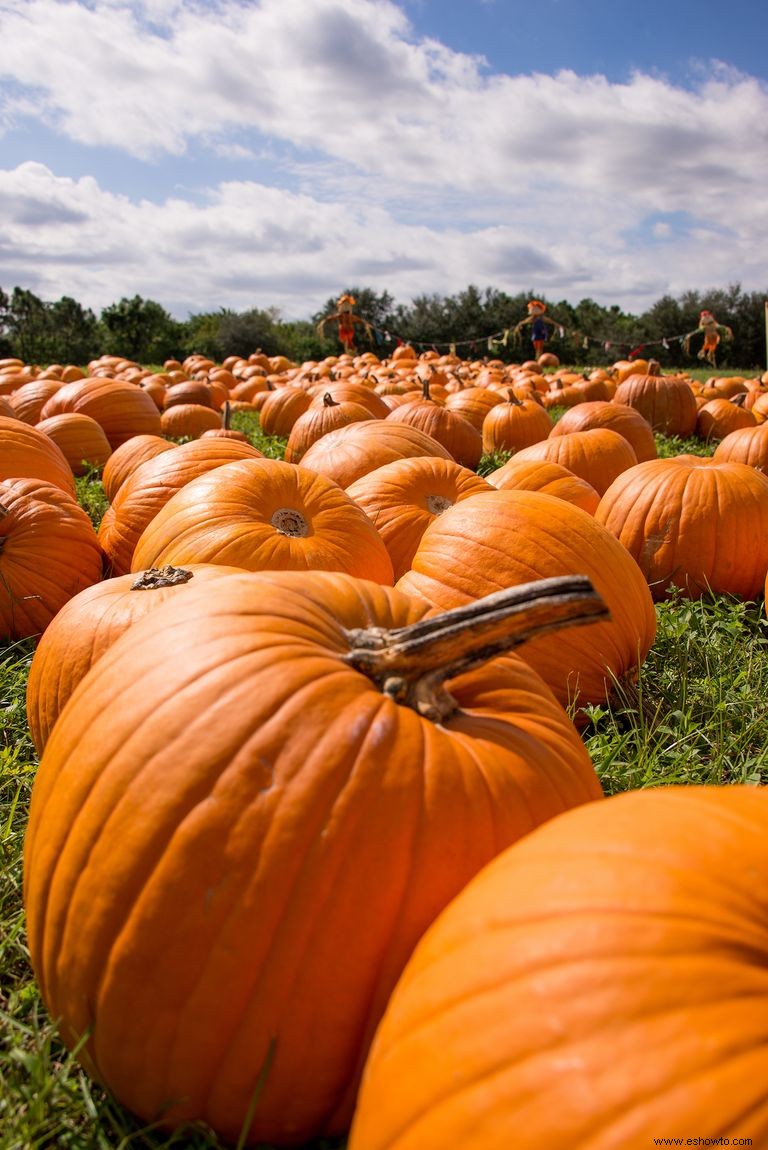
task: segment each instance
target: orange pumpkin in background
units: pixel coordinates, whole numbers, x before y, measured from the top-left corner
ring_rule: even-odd
[[[131,569],[135,571],[157,566],[185,566],[191,563],[220,563],[250,570],[316,570],[337,571],[391,585],[394,580],[390,556],[373,523],[356,503],[331,480],[289,463],[267,459],[242,459],[200,475],[178,489],[147,524],[136,543]]]
[[[91,520],[73,497],[56,485],[34,478],[0,479],[0,640],[8,641],[35,636],[43,632],[62,607],[77,593],[99,581],[102,576],[102,553]]]
[[[674,586],[693,599],[711,592],[753,599],[762,593],[768,562],[768,476],[742,463],[683,456],[647,461],[622,473],[604,494],[594,518],[621,542],[640,568],[656,601],[669,597]]]
[[[440,611],[467,604],[481,596],[535,579],[575,574],[587,574],[610,610],[610,621],[598,623],[588,629],[539,638],[526,645],[524,657],[538,671],[564,706],[603,702],[617,681],[635,676],[656,635],[656,617],[650,592],[640,569],[624,547],[586,511],[562,499],[538,491],[494,490],[467,498],[447,510],[426,528],[409,570],[396,584],[399,589],[424,598]]]

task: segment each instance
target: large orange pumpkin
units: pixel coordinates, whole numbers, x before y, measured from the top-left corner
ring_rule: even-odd
[[[54,727],[36,775],[25,852],[25,897],[31,958],[47,1008],[87,1068],[145,1121],[169,1125],[200,1118],[226,1139],[291,1143],[347,1127],[368,1043],[407,958],[429,923],[484,864],[539,823],[572,806],[602,798],[599,783],[577,731],[536,674],[518,656],[488,657],[558,618],[587,621],[603,608],[584,580],[548,582],[530,616],[523,610],[533,588],[519,589],[450,618],[425,619],[426,605],[388,588],[339,574],[235,574],[161,607],[118,639],[81,681]]]
[[[426,455],[393,461],[360,478],[347,488],[347,493],[372,521],[386,546],[392,561],[395,580],[409,569],[424,530],[438,515],[470,495],[490,490],[490,484],[484,479],[453,461]]]
[[[642,572],[623,546],[586,511],[562,499],[536,491],[494,490],[470,497],[451,507],[426,528],[409,570],[396,585],[407,593],[421,595],[441,611],[468,603],[477,597],[534,579],[581,573],[590,578],[610,609],[611,619],[585,631],[540,638],[527,645],[524,656],[546,681],[564,706],[603,702],[617,680],[634,676],[648,652],[656,634],[656,619],[652,599]]]
[[[36,479],[21,478],[0,480],[0,640],[13,640],[41,634],[65,603],[77,593],[99,581],[102,576],[102,554],[95,531],[88,516],[72,497],[55,485]]]
[[[654,430],[669,436],[689,437],[694,433],[697,415],[696,399],[690,383],[681,377],[662,375],[656,361],[650,361],[648,374],[630,374],[620,382],[614,395],[614,402],[627,405],[640,412]]]
[[[637,457],[633,447],[624,435],[607,427],[597,427],[549,437],[515,453],[518,459],[554,462],[559,464],[586,481],[601,495],[618,475],[637,463]]]
[[[184,569],[168,567],[103,579],[79,592],[59,610],[37,644],[30,666],[26,694],[26,710],[28,725],[36,750],[41,754],[55,722],[74,689],[90,668],[127,629],[159,606],[213,579],[238,572],[237,568],[211,564],[196,564]]]
[[[653,431],[647,419],[637,410],[625,404],[603,400],[595,400],[576,405],[565,412],[552,429],[551,437],[555,438],[574,431],[582,431],[604,427],[621,434],[628,440],[634,451],[638,462],[657,457],[657,448]]]
[[[61,449],[49,436],[15,417],[0,416],[0,480],[22,477],[33,478],[56,486],[74,498],[76,490],[74,476],[65,455]]]
[[[753,599],[762,593],[768,564],[768,476],[744,464],[682,456],[648,461],[626,471],[605,491],[594,518],[617,538],[637,562],[656,600],[667,598],[673,585],[690,597],[699,597],[710,591]]]
[[[79,412],[90,416],[100,424],[113,450],[135,434],[160,434],[160,414],[152,398],[136,384],[110,379],[92,377],[65,384],[47,401],[40,413],[41,420],[65,412]]]
[[[338,571],[392,585],[394,578],[390,556],[374,525],[359,506],[331,480],[284,461],[265,459],[243,459],[197,477],[178,490],[149,522],[136,543],[131,570],[168,565],[185,566],[191,563],[220,563],[253,570],[316,570]]]
[[[655,1145],[768,1146],[768,1112],[764,1087],[768,1066],[768,922],[766,914],[768,796],[764,788],[730,787],[668,787],[627,793],[561,815],[507,850],[470,883],[421,940],[392,996],[368,1060],[349,1146],[350,1150],[428,1150],[447,1146],[476,1150],[647,1150]]]
[[[250,444],[217,438],[194,440],[166,452],[160,451],[146,459],[122,483],[102,519],[99,528],[99,539],[110,564],[112,574],[125,574],[132,570],[132,560],[137,541],[146,526],[176,491],[196,477],[233,461],[246,458],[262,458],[261,452]]]
[[[446,459],[454,458],[449,451],[424,431],[406,424],[393,423],[388,418],[384,420],[373,420],[352,424],[331,432],[313,445],[302,458],[301,466],[324,475],[345,488],[363,475],[395,459],[419,456],[434,456]]]

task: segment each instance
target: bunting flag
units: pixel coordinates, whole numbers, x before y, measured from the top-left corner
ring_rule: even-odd
[[[497,353],[500,348],[509,346],[511,329],[507,328],[492,333],[486,336],[477,336],[461,340],[449,339],[443,340],[415,341],[389,331],[372,328],[377,343],[394,343],[397,347],[406,343],[418,350],[431,350],[440,355],[440,348],[452,356],[457,356],[459,349],[468,349],[470,354],[474,354],[483,344],[488,352]],[[674,345],[684,345],[685,334],[665,335],[658,339],[635,345],[628,342],[620,342],[569,330],[559,324],[556,330],[559,338],[564,341],[569,338],[584,351],[596,346],[606,353],[613,351],[618,356],[624,353],[629,360],[654,347],[660,347],[668,351]],[[766,302],[766,336],[768,357],[768,302]]]

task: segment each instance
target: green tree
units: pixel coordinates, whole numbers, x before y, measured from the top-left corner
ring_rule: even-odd
[[[230,355],[237,355],[245,358],[259,350],[269,356],[280,354],[279,312],[275,309],[262,310],[254,308],[241,313],[229,312],[224,313],[219,322],[216,340],[219,359],[223,359]]]
[[[132,299],[124,298],[101,311],[100,323],[104,333],[104,349],[107,353],[121,356],[140,363],[163,363],[166,359],[178,356],[183,339],[183,325],[177,321],[156,301],[146,300],[136,294]]]
[[[49,319],[45,303],[30,291],[16,286],[13,290],[9,303],[6,324],[9,337],[16,356],[28,363],[44,363],[49,358]]]
[[[85,365],[100,353],[100,336],[98,320],[90,309],[86,309],[71,297],[62,296],[59,300],[47,305],[49,332],[48,354],[51,360],[65,364]]]

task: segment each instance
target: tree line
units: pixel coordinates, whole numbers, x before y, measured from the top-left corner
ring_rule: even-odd
[[[0,288],[0,358],[16,357],[29,364],[85,364],[108,353],[144,364],[156,364],[198,353],[219,361],[230,355],[247,356],[258,349],[269,355],[283,355],[295,362],[321,359],[340,350],[333,322],[319,335],[317,322],[336,310],[336,298],[330,298],[323,309],[306,320],[285,322],[277,309],[220,310],[190,315],[184,322],[174,318],[158,302],[138,296],[123,298],[97,314],[66,295],[54,302],[43,301],[30,291],[16,286],[9,293]],[[539,296],[546,304],[546,314],[556,325],[547,346],[563,363],[604,365],[635,356],[654,357],[666,368],[693,366],[702,341],[695,335],[687,356],[682,337],[698,328],[700,311],[710,309],[719,323],[732,329],[733,339],[722,342],[718,351],[718,366],[760,371],[766,368],[765,293],[746,292],[737,284],[725,288],[686,292],[676,298],[665,295],[639,316],[584,298],[576,305]],[[454,351],[464,359],[497,358],[511,363],[529,358],[532,349],[525,331],[516,336],[514,328],[525,317],[532,292],[511,294],[471,285],[454,296],[424,295],[399,305],[389,293],[354,286],[343,289],[356,299],[355,312],[368,323],[367,332],[359,327],[358,351],[370,350],[384,359],[403,341],[419,350]]]

